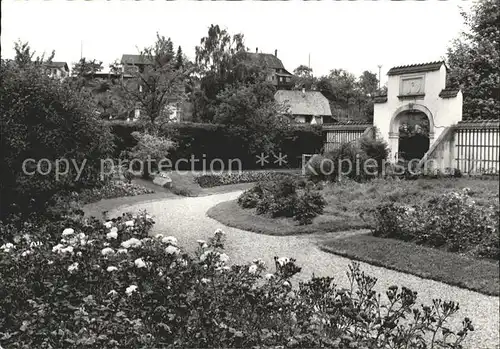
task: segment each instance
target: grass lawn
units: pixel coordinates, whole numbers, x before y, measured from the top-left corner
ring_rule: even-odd
[[[258,233],[273,235],[287,235],[317,232],[330,232],[371,228],[369,217],[363,216],[365,212],[385,202],[398,202],[408,204],[422,203],[434,195],[461,189],[466,187],[471,188],[476,202],[486,205],[499,202],[499,183],[494,180],[485,180],[461,178],[459,179],[423,179],[407,181],[403,180],[376,180],[366,183],[347,182],[327,185],[321,192],[327,202],[323,215],[316,217],[311,225],[303,226],[298,225],[292,218],[272,218],[256,215],[254,209],[242,209],[235,201],[222,203],[209,210],[208,215],[226,225]]]
[[[473,259],[458,254],[443,251],[393,239],[379,238],[364,234],[344,237],[336,239],[327,240],[320,243],[320,248],[325,251],[387,268],[396,270],[472,290],[485,294],[499,296],[499,263],[494,261]]]
[[[366,228],[367,224],[362,221],[350,222],[341,217],[337,219],[323,216],[317,217],[311,225],[306,225],[300,226],[297,222],[290,218],[272,218],[265,216],[255,214],[255,209],[244,209],[239,206],[235,200],[221,203],[211,208],[207,213],[208,216],[228,226],[263,234],[274,235],[286,235],[305,234],[319,232],[332,232]]]

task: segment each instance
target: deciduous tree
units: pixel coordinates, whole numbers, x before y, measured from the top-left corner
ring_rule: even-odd
[[[462,14],[467,30],[462,33],[460,37],[454,40],[448,51],[448,62],[450,69],[451,82],[462,89],[464,97],[463,111],[465,115],[475,118],[497,118],[500,113],[500,99],[498,93],[500,85],[500,5],[497,0],[481,0],[474,5],[470,14],[463,12]]]

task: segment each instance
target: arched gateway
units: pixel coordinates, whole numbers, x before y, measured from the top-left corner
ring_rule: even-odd
[[[446,127],[453,125],[462,120],[462,93],[457,89],[446,88],[446,78],[447,68],[444,62],[433,62],[429,63],[403,66],[391,68],[388,73],[388,92],[386,96],[380,96],[375,99],[374,116],[374,125],[377,129],[377,136],[386,140],[390,149],[390,160],[394,162],[401,160],[421,159]]]

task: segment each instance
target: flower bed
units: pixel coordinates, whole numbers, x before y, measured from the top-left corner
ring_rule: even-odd
[[[82,192],[77,195],[82,204],[92,203],[103,199],[118,198],[116,197],[134,196],[154,193],[154,191],[148,188],[133,183],[129,183],[122,181],[116,180],[112,180],[105,184],[101,187],[83,190]]]
[[[0,242],[0,342],[7,348],[65,348],[84,347],[117,348],[255,347],[394,348],[414,347],[457,348],[473,327],[469,319],[463,320],[463,327],[455,331],[446,327],[447,321],[458,309],[457,303],[436,300],[429,306],[417,306],[416,293],[403,287],[391,286],[382,302],[373,289],[377,281],[361,272],[357,264],[351,265],[348,271],[350,283],[346,289],[333,284],[331,278],[315,278],[294,288],[290,278],[301,270],[292,258],[275,258],[275,272],[266,272],[266,267],[260,259],[246,265],[229,265],[229,258],[223,251],[224,233],[218,229],[208,241],[199,240],[199,249],[192,255],[183,252],[174,237],[147,236],[154,222],[145,212],[135,216],[128,214],[104,223],[94,220],[70,219],[56,223],[65,228],[48,234],[36,235],[41,227],[31,226],[6,234],[0,236],[11,236],[12,240]]]
[[[375,221],[373,235],[378,236],[399,239],[433,247],[441,248],[453,252],[465,253],[476,257],[500,260],[499,233],[499,210],[498,206],[485,207],[476,203],[471,196],[470,188],[466,188],[460,192],[452,192],[432,198],[426,204],[413,206],[394,203],[380,205],[372,211]]]
[[[270,171],[243,171],[239,172],[228,172],[220,173],[202,174],[195,176],[195,180],[202,188],[206,188],[224,185],[253,182],[275,180],[286,177],[297,177],[297,174],[284,172]]]

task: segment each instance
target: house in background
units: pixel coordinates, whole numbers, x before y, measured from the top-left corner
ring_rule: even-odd
[[[278,90],[275,94],[275,99],[278,103],[288,105],[288,111],[295,123],[302,124],[323,124],[324,119],[331,119],[332,116],[328,99],[319,91],[306,91],[303,89],[302,91],[296,90]]]
[[[290,89],[291,85],[291,81],[293,74],[289,73],[285,68],[281,60],[277,56],[277,49],[274,54],[263,53],[259,53],[257,48],[255,53],[248,53],[249,57],[255,63],[266,67],[271,71],[267,77],[267,81],[271,82],[278,89]]]
[[[62,80],[68,77],[69,75],[69,68],[67,63],[65,62],[46,62],[48,63],[44,63],[44,67],[45,71],[49,77]]]
[[[124,75],[132,76],[129,74],[140,72],[140,73],[144,72],[145,66],[152,64],[147,57],[135,54],[123,54],[120,63],[121,63]]]

